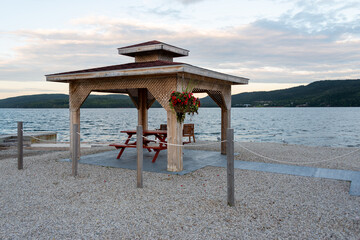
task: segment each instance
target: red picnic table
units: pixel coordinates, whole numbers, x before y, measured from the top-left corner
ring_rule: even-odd
[[[143,148],[147,149],[150,153],[152,149],[153,150],[155,151],[155,154],[152,161],[154,163],[159,155],[160,151],[167,149],[166,139],[167,137],[167,130],[144,130],[142,135],[146,138],[143,139]],[[136,148],[136,141],[131,143],[129,143],[133,135],[136,135],[136,130],[127,130],[125,131],[121,131],[122,133],[126,133],[128,136],[124,144],[111,144],[108,146],[113,146],[117,149],[121,149],[117,157],[117,159],[121,159],[120,158],[126,148]],[[156,143],[157,141],[147,139],[146,136],[155,136],[155,138],[159,139],[159,145],[149,145],[149,143],[154,142]]]

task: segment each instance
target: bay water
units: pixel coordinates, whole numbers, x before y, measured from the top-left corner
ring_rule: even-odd
[[[360,147],[360,108],[232,108],[231,124],[234,129],[236,141],[245,142],[271,142],[306,145],[311,146],[354,147]],[[81,109],[81,141],[94,143],[107,142],[121,142],[126,138],[126,134],[119,132],[124,130],[136,129],[137,121],[137,110],[133,108],[111,108],[107,109]],[[24,122],[24,132],[45,131],[54,131],[58,133],[57,141],[69,141],[69,109],[14,109],[2,108],[0,112],[0,135],[11,134],[17,134],[17,121]],[[216,141],[220,139],[221,125],[221,110],[217,108],[200,108],[198,115],[186,116],[185,123],[195,123],[195,139]],[[150,108],[149,113],[149,129],[155,129],[166,122],[166,111],[161,108]]]

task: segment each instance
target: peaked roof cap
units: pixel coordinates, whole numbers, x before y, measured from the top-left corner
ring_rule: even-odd
[[[177,57],[188,56],[189,50],[184,49],[174,46],[155,40],[151,41],[150,41],[124,47],[118,48],[118,52],[120,55],[124,55],[134,57],[138,54],[148,53],[153,52],[165,52],[168,54],[172,55],[173,57]]]

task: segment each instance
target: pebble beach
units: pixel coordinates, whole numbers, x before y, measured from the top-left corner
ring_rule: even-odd
[[[68,151],[45,151],[25,150],[24,170],[17,170],[16,149],[2,149],[0,155],[0,239],[360,239],[360,197],[349,195],[350,182],[327,179],[297,176],[235,169],[235,207],[227,207],[226,176],[226,169],[218,167],[206,167],[182,176],[157,173],[144,172],[144,189],[136,188],[136,171],[126,169],[103,167],[83,164],[79,164],[79,175],[75,177],[71,176],[71,163],[57,161],[69,157]],[[353,148],[312,147],[274,143],[235,143],[236,160],[292,164],[295,165],[360,171],[360,152]],[[83,155],[110,150],[107,146],[82,150]],[[219,151],[219,143],[188,148]],[[280,161],[276,162],[250,153],[246,148],[266,157]],[[345,155],[342,159],[335,157]]]

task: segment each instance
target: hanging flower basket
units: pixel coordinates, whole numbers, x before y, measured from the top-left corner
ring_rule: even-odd
[[[191,114],[197,113],[198,109],[200,106],[200,102],[199,98],[194,97],[192,92],[186,92],[188,91],[182,92],[177,92],[173,91],[170,96],[169,103],[170,108],[174,110],[176,112],[177,116],[177,121],[181,123],[184,121],[186,113]]]

